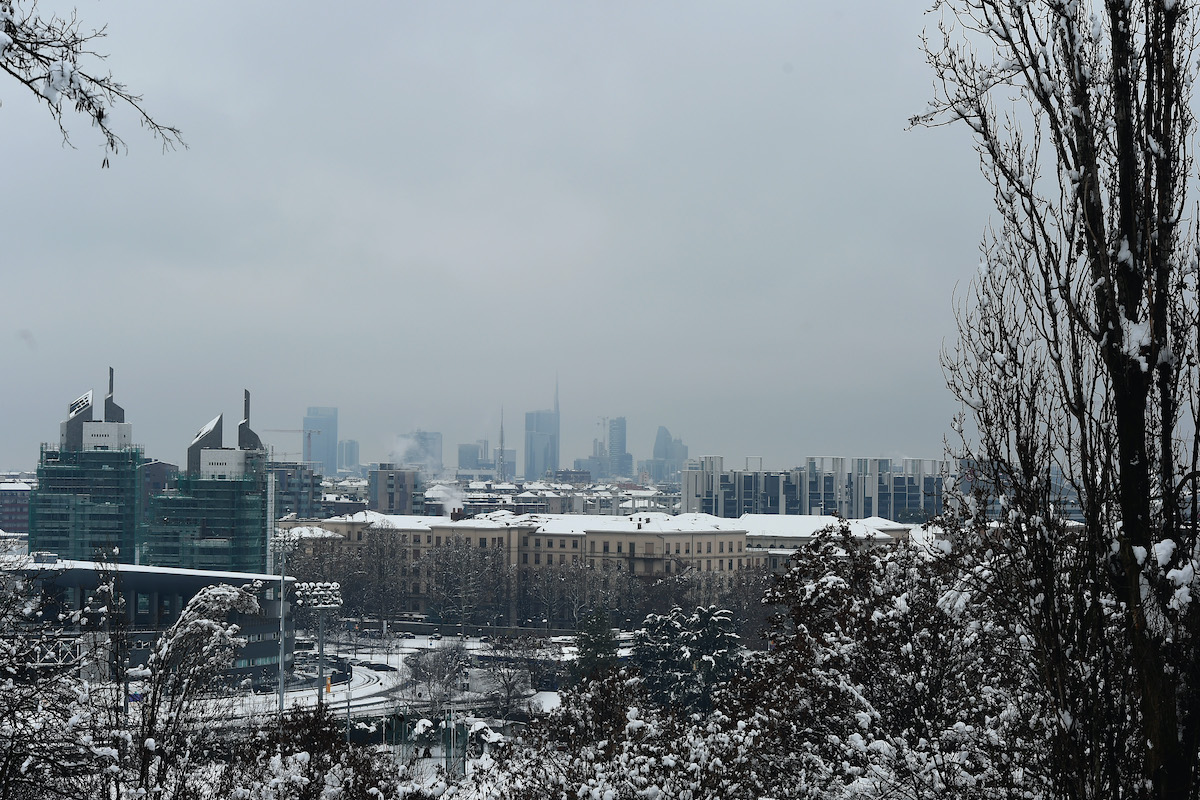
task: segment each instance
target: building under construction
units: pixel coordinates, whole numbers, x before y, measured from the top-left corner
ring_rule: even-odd
[[[142,449],[132,443],[132,425],[125,422],[124,410],[113,401],[113,370],[109,369],[109,391],[105,398],[102,419],[93,419],[93,393],[89,391],[70,405],[68,419],[61,424],[59,445],[42,444],[37,473],[37,487],[31,493],[29,504],[29,547],[31,551],[52,552],[63,558],[90,561],[102,560],[132,563],[135,556],[135,543],[144,508],[142,468],[144,457]]]
[[[269,493],[267,455],[258,437],[249,427],[249,392],[245,392],[245,415],[239,426],[237,448],[222,447],[222,416],[218,415],[198,432],[188,449],[188,472],[178,478],[177,488],[151,497],[148,522],[138,544],[139,563],[192,569],[261,572],[266,568],[267,540],[271,514]]]

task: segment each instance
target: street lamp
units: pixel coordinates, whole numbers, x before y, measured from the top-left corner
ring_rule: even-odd
[[[343,605],[339,582],[300,582],[295,585],[296,601],[297,606],[316,610],[318,618],[318,666],[319,670],[318,681],[318,705],[322,705],[325,688],[324,670],[325,666],[324,633],[325,611],[340,609]]]

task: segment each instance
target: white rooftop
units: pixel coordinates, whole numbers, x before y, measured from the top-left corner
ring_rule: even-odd
[[[843,520],[839,517],[827,515],[788,515],[766,514],[744,514],[738,521],[749,536],[756,536],[803,539],[810,539],[820,531],[832,527],[836,527],[844,522],[849,526],[850,533],[854,538],[875,539],[892,539],[886,533],[859,520]]]

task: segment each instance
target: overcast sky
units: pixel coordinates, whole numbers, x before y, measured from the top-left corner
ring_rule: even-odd
[[[180,463],[195,430],[223,410],[228,441],[235,438],[243,387],[253,392],[253,426],[282,453],[300,451],[300,435],[262,431],[299,428],[307,405],[338,406],[340,437],[360,440],[363,461],[385,459],[394,435],[417,429],[442,431],[447,465],[455,464],[457,443],[497,437],[502,404],[508,445],[522,448],[524,412],[552,405],[556,372],[560,381],[564,466],[589,453],[602,416],[625,416],[634,459],[649,457],[657,426],[665,425],[697,455],[762,456],[767,467],[789,467],[809,455],[940,457],[954,406],[944,386],[937,355],[954,336],[954,291],[972,276],[990,202],[965,128],[905,130],[932,94],[932,79],[919,48],[925,2],[453,2],[82,2],[78,12],[88,25],[108,25],[108,69],[139,92],[156,119],[181,128],[190,149],[167,154],[129,119],[122,130],[130,150],[102,171],[100,142],[84,120],[72,120],[73,149],[65,148],[51,118],[14,81],[0,82],[0,277],[3,285],[0,469],[33,469],[41,441],[55,442],[69,402],[92,387],[102,396],[109,364],[117,369],[117,398],[149,456]],[[44,0],[43,12],[70,6]]]

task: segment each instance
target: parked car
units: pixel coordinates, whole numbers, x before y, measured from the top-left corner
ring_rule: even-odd
[[[439,633],[433,633],[428,637],[432,640],[440,640],[444,637]]]
[[[404,631],[399,634],[399,638],[407,640],[411,640],[416,638],[416,635],[408,631]]]

